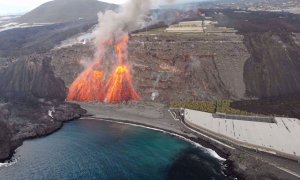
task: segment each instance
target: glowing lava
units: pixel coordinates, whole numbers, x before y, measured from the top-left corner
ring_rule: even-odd
[[[106,86],[106,91],[105,102],[112,103],[119,103],[124,101],[139,100],[139,96],[133,87],[132,82],[132,77],[130,72],[127,66],[123,65],[117,67],[108,81],[108,82]]]
[[[127,59],[127,53],[128,37],[126,34],[120,41],[116,43],[115,48],[116,53],[118,58],[118,65],[112,74],[108,81],[105,90],[106,88],[106,95],[104,101],[110,103],[119,103],[124,101],[139,100],[139,96],[135,90],[132,83],[132,76],[128,66],[125,64]]]
[[[132,77],[130,69],[127,64],[127,56],[128,36],[126,35],[115,43],[114,49],[116,54],[117,65],[108,80],[105,86],[103,84],[104,78],[104,72],[95,70],[91,67],[85,70],[73,83],[70,87],[68,95],[67,100],[72,101],[81,101],[85,102],[90,101],[97,101],[111,103],[118,103],[130,101],[135,101],[140,99],[132,84]]]
[[[93,67],[89,67],[77,77],[77,78],[72,84],[69,89],[69,92],[66,100],[73,101],[89,102],[94,101],[103,101],[104,95],[103,91],[104,83],[103,85],[104,74],[102,71],[94,70]]]

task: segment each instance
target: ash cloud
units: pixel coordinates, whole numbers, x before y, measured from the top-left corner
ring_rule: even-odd
[[[150,8],[154,5],[158,4],[162,1],[156,0],[131,0],[124,4],[118,12],[116,12],[109,10],[104,13],[98,13],[99,24],[94,33],[96,38],[95,39],[95,43],[96,49],[95,58],[97,61],[102,60],[105,54],[108,49],[107,42],[111,41],[117,41],[129,33],[140,28],[144,25],[144,19],[149,12]],[[166,0],[163,2],[172,3],[176,0]]]

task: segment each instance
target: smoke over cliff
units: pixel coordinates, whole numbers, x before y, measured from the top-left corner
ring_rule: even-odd
[[[97,101],[109,103],[120,103],[126,101],[138,101],[140,98],[134,87],[134,84],[132,80],[132,75],[131,68],[128,62],[128,46],[129,38],[128,34],[132,31],[142,27],[145,18],[153,4],[159,1],[155,0],[148,0],[144,1],[136,0],[131,0],[121,8],[119,12],[107,11],[104,13],[98,13],[99,23],[94,33],[95,35],[95,46],[96,48],[92,64],[88,66],[84,72],[79,75],[69,88],[67,99],[71,101]]]
[[[94,32],[96,37],[95,42],[96,48],[95,59],[102,59],[104,54],[107,49],[107,42],[113,40],[117,41],[125,35],[132,31],[136,30],[142,27],[144,23],[144,18],[149,12],[150,8],[154,5],[159,3],[159,0],[131,0],[124,4],[121,8],[119,12],[109,10],[104,13],[100,12],[98,15],[99,22],[98,27]],[[176,0],[164,0],[164,2],[172,3]]]

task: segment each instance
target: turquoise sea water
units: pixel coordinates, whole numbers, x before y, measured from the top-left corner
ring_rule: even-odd
[[[172,136],[159,132],[138,127],[101,121],[91,120],[79,120],[68,123],[66,123],[62,129],[55,133],[46,137],[26,141],[22,146],[18,148],[15,155],[16,163],[6,167],[0,167],[0,179],[11,180],[50,180],[55,179],[59,180],[68,179],[143,179],[141,180],[153,179],[229,179],[221,172],[224,167],[222,162],[214,157],[204,148],[198,148],[187,142]]]

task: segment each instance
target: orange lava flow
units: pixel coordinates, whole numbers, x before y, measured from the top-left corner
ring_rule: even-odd
[[[72,84],[69,89],[67,100],[72,101],[90,102],[93,101],[103,101],[104,95],[103,91],[104,83],[103,85],[104,72],[95,70],[91,67],[89,67],[77,77],[77,78]]]
[[[129,40],[129,37],[128,36],[124,36],[120,41],[116,43],[115,48],[116,54],[117,52],[118,61],[118,65],[121,65],[125,63],[126,57],[127,48]]]
[[[95,70],[91,67],[87,69],[81,74],[77,78],[70,87],[68,95],[66,100],[73,101],[83,101],[81,102],[97,101],[111,103],[117,103],[140,100],[140,98],[133,86],[131,72],[129,67],[126,63],[127,59],[128,36],[126,35],[120,40],[115,43],[114,49],[116,54],[117,66],[112,73],[107,82],[104,86],[104,72]]]
[[[123,65],[117,67],[108,81],[107,85],[106,86],[106,91],[105,102],[112,103],[120,103],[124,101],[130,101],[135,100],[135,101],[140,99],[139,96],[133,87],[132,82],[132,77],[130,72],[127,66]]]
[[[116,43],[115,48],[116,53],[118,58],[118,65],[116,68],[113,72],[106,85],[105,90],[106,94],[105,99],[104,97],[105,102],[112,103],[120,103],[124,101],[130,101],[134,100],[135,101],[140,99],[139,96],[133,86],[132,81],[132,76],[128,66],[124,63],[126,63],[127,54],[128,36],[124,36],[120,41]]]

